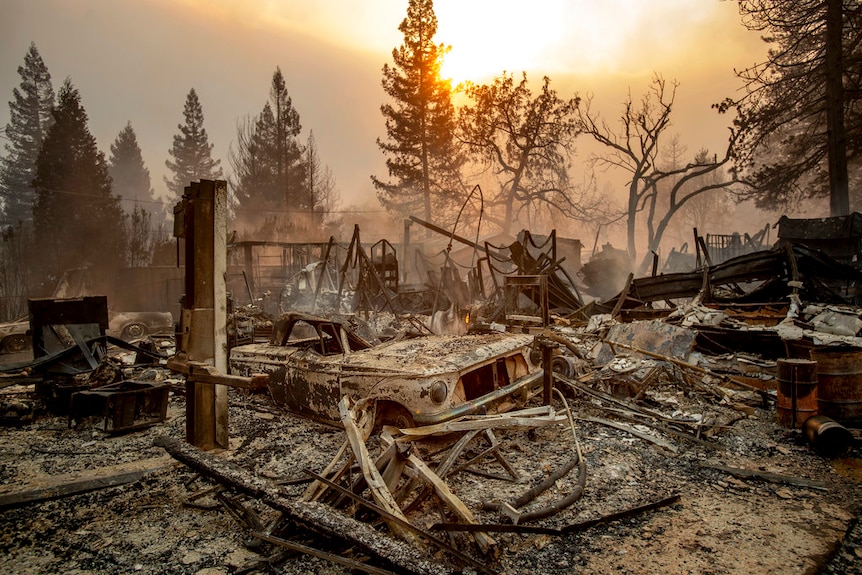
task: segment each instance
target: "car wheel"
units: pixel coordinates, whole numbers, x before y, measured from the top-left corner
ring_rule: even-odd
[[[128,340],[137,339],[148,335],[147,327],[141,323],[131,323],[123,328],[121,335],[121,339]]]
[[[394,403],[387,402],[378,404],[378,410],[377,425],[381,427],[385,425],[389,425],[400,429],[411,428],[415,426],[412,416],[403,406]]]
[[[12,335],[5,338],[2,343],[2,348],[9,353],[17,353],[23,351],[29,347],[27,337],[23,335]]]

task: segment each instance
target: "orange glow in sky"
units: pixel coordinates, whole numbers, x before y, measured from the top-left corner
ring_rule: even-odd
[[[735,36],[727,36],[727,30],[741,31],[735,3],[715,0],[461,0],[434,0],[434,9],[438,22],[436,41],[452,47],[445,59],[442,74],[456,83],[466,80],[483,82],[505,71],[517,73],[523,70],[537,74],[549,74],[648,76],[652,71],[695,67],[733,57],[736,52]],[[257,0],[253,11],[237,0],[182,0],[210,14],[220,12],[235,22],[241,19],[289,29],[294,34],[308,36],[352,50],[380,54],[384,58],[404,40],[397,27],[405,17],[409,0],[318,0],[312,2]]]
[[[305,131],[314,131],[315,140],[346,196],[375,198],[369,174],[381,174],[386,169],[374,139],[386,133],[379,107],[386,97],[381,88],[381,69],[404,39],[397,27],[406,16],[409,0],[144,0],[131,2],[111,0],[2,0],[6,26],[0,40],[0,91],[7,99],[21,80],[16,72],[31,40],[36,43],[57,85],[68,75],[81,93],[100,147],[106,150],[121,128],[131,121],[159,194],[167,149],[181,116],[185,95],[194,86],[203,104],[208,132],[225,169],[230,145],[236,137],[237,119],[261,111],[275,66],[281,67]],[[735,2],[716,0],[433,0],[439,27],[434,41],[451,46],[442,71],[457,84],[465,80],[486,84],[505,71],[517,75],[523,70],[534,83],[546,74],[563,97],[595,95],[597,109],[613,119],[629,89],[638,99],[654,72],[681,83],[673,125],[690,149],[723,147],[729,118],[717,115],[710,105],[740,88],[733,71],[763,60],[765,45],[741,25]],[[0,127],[9,120],[5,108],[0,114]]]
[[[661,62],[670,62],[690,57],[706,24],[718,21],[723,13],[735,18],[733,7],[723,6],[717,1],[691,0],[604,0],[532,0],[526,4],[523,0],[436,0],[434,9],[438,19],[438,41],[453,46],[444,64],[444,74],[457,82],[464,80],[482,81],[506,70],[510,72],[529,70],[550,74],[559,73],[588,74],[600,73],[619,74],[640,74],[656,68]]]

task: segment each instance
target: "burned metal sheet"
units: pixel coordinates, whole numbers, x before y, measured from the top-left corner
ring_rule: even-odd
[[[609,342],[621,343],[631,347],[682,360],[686,360],[692,350],[695,339],[695,331],[660,321],[641,321],[624,324],[617,324],[610,329],[605,339]],[[597,364],[604,364],[610,361],[615,355],[609,343],[604,343],[596,359]]]

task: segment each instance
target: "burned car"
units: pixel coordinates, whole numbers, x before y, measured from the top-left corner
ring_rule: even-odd
[[[32,348],[31,337],[29,333],[29,316],[25,316],[9,322],[0,323],[0,352],[5,353],[17,353]]]
[[[525,399],[542,381],[542,370],[530,361],[529,352],[533,337],[525,334],[498,333],[455,336],[426,336],[387,342],[373,347],[342,322],[290,311],[276,321],[270,342],[243,345],[231,349],[229,370],[235,375],[269,374],[269,390],[275,402],[291,411],[314,418],[332,422],[339,421],[338,403],[344,394],[356,400],[368,398],[377,402],[377,424],[389,423],[401,428],[438,423],[469,413],[503,411],[519,399]]]
[[[111,312],[109,314],[109,325],[106,334],[128,341],[136,340],[150,335],[161,334],[173,334],[175,330],[172,314],[168,312]],[[13,321],[0,323],[0,353],[16,353],[31,349],[32,345],[29,316],[24,316]]]
[[[173,334],[175,330],[173,318],[171,312],[149,312],[134,311],[130,312],[109,312],[109,326],[106,333],[124,340],[130,341],[157,334]]]

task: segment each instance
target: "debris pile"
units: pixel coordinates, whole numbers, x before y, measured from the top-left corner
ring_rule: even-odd
[[[39,351],[34,361],[3,368],[0,457],[1,566],[10,572],[266,573],[648,573],[855,572],[844,556],[862,555],[848,526],[859,513],[862,323],[856,287],[862,272],[826,243],[816,248],[788,239],[795,225],[784,224],[781,243],[767,251],[749,251],[728,239],[719,262],[698,269],[624,280],[622,290],[602,301],[585,301],[553,233],[543,239],[525,232],[506,246],[481,245],[438,230],[482,255],[461,280],[459,256],[446,249],[442,264],[417,285],[401,282],[396,249],[385,240],[366,248],[356,231],[344,258],[335,242],[317,245],[321,261],[305,262],[298,247],[291,252],[303,264],[280,300],[309,305],[321,315],[290,310],[276,319],[255,303],[234,309],[228,321],[231,374],[191,358],[177,376],[157,339],[116,343],[103,332],[107,319],[45,322],[33,335]],[[225,410],[224,449],[205,450],[191,445],[208,399]],[[441,336],[444,324],[468,333]],[[697,250],[709,261],[706,241]],[[187,341],[201,336],[179,330]]]

